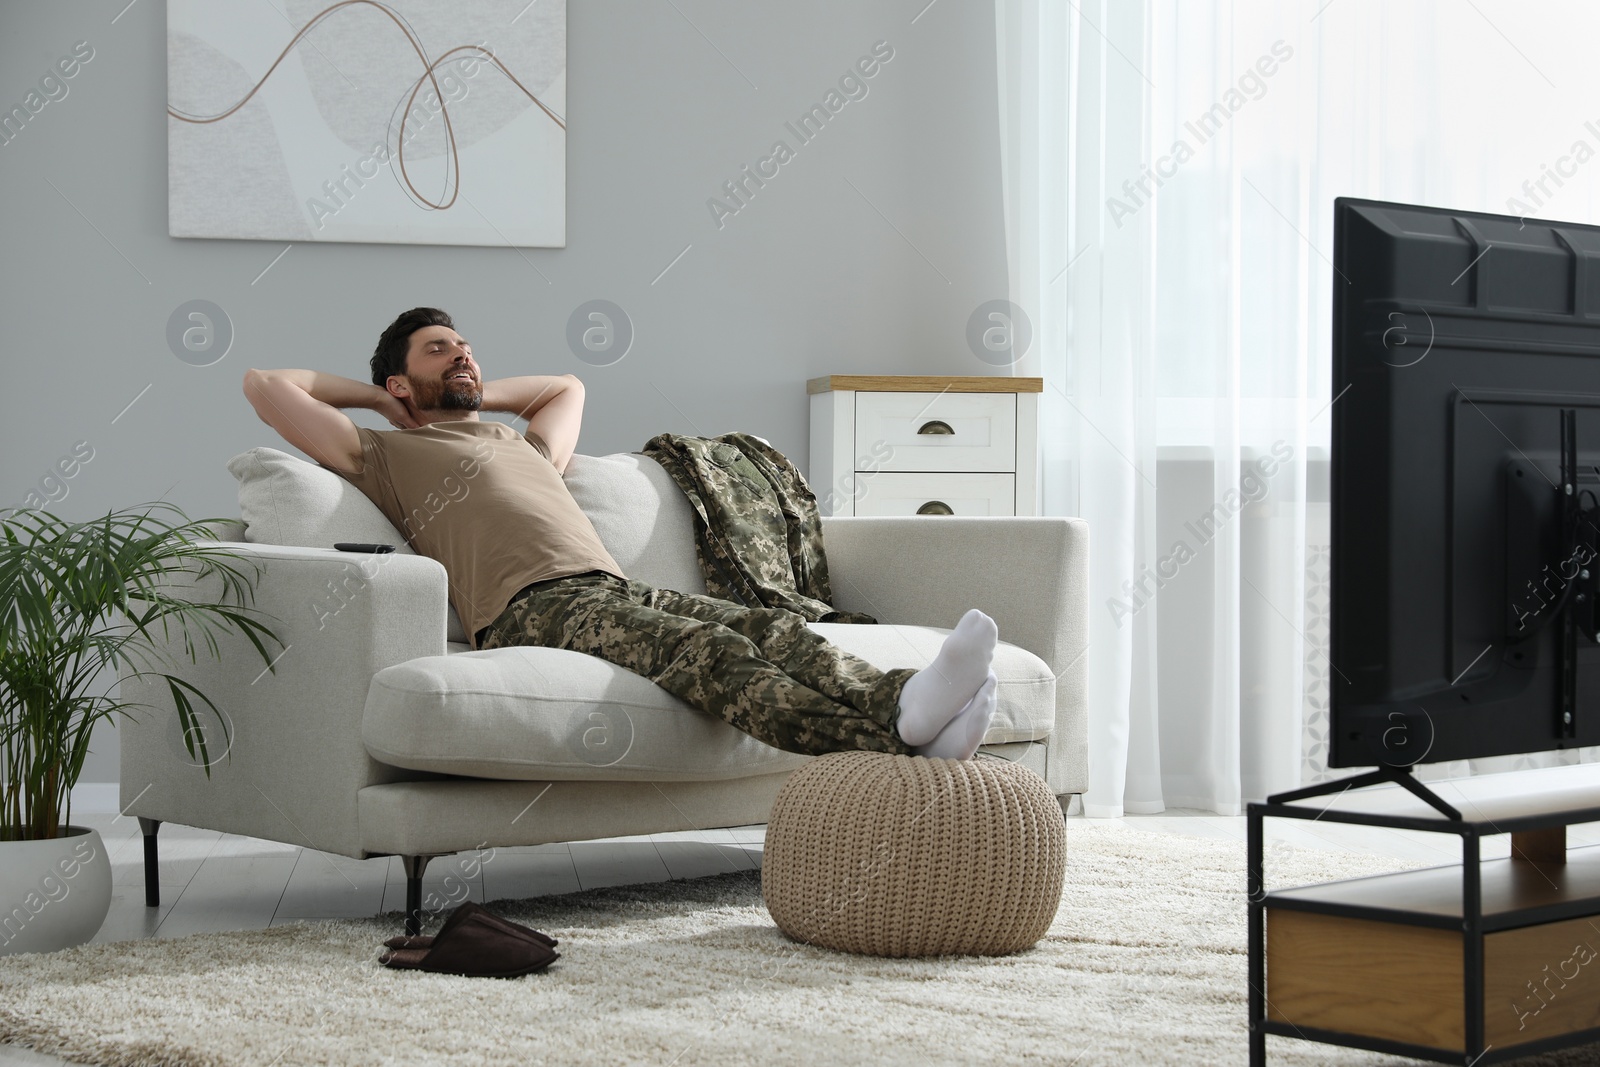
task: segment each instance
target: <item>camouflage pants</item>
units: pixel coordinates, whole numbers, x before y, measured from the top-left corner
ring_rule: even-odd
[[[814,755],[857,749],[908,755],[911,749],[895,731],[900,690],[915,670],[902,667],[885,672],[834,645],[808,627],[801,615],[782,609],[748,608],[711,597],[665,590],[598,571],[536,583],[483,630],[482,649],[522,644],[553,647],[594,655],[650,679],[699,710],[709,712],[767,744],[786,751]]]

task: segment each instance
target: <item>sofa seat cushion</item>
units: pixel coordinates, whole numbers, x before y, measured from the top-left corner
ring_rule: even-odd
[[[686,781],[730,779],[794,769],[812,757],[779,750],[689,705],[642,676],[589,655],[544,647],[514,647],[419,658],[386,668],[372,677],[361,730],[367,751],[378,761],[398,767],[488,779]],[[1054,726],[1055,682],[1045,663],[1032,653],[1001,642],[993,666],[999,681],[997,711],[985,744],[1044,739]],[[932,627],[811,623],[813,628],[841,647],[884,669],[926,666],[950,631]]]

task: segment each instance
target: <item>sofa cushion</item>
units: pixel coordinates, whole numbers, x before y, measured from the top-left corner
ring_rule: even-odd
[[[361,491],[334,472],[274,448],[256,447],[232,458],[226,466],[239,482],[239,501],[247,542],[327,548],[340,541],[395,544],[397,552],[409,553],[413,551],[386,517]]]
[[[707,591],[697,557],[694,540],[695,513],[687,497],[658,462],[639,453],[623,453],[599,457],[573,455],[563,475],[566,486],[625,575],[655,587],[703,595]]]
[[[694,545],[695,513],[681,490],[657,461],[636,452],[599,457],[573,455],[563,476],[568,490],[593,524],[603,544],[626,575],[656,587],[701,594],[707,593]],[[397,553],[415,554],[402,535],[359,489],[329,470],[277,449],[260,446],[234,457],[226,466],[239,482],[239,504],[248,542],[327,548],[338,542],[395,544]],[[448,641],[458,643],[468,640],[453,606],[449,610]]]
[[[321,466],[269,447],[256,447],[232,458],[226,466],[239,482],[239,503],[246,542],[330,549],[337,542],[392,544],[400,555],[416,553],[377,506],[350,482]],[[468,638],[453,606],[448,608],[447,641],[464,642]]]
[[[779,750],[687,704],[640,675],[591,656],[553,648],[513,647],[413,659],[378,672],[371,681],[361,731],[367,751],[377,760],[397,767],[490,779],[690,781],[734,778],[789,770],[811,757]],[[1055,722],[1055,681],[1045,663],[1031,652],[1001,642],[992,665],[999,680],[997,712],[984,741],[986,745],[1048,737]],[[883,669],[926,666],[950,630],[932,627],[811,623],[811,627],[837,645]]]

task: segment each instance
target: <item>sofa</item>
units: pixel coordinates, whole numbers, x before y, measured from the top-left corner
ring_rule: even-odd
[[[121,730],[121,803],[144,830],[147,903],[158,903],[157,832],[164,821],[286,843],[356,858],[394,855],[405,858],[408,930],[418,929],[423,872],[429,859],[468,850],[764,823],[787,775],[813,757],[779,750],[683,702],[645,678],[594,657],[560,649],[523,647],[473,651],[447,598],[444,567],[410,550],[397,530],[360,492],[327,469],[275,449],[255,447],[227,464],[239,483],[240,518],[219,531],[219,542],[258,568],[253,603],[282,641],[269,670],[243,636],[218,636],[216,654],[191,657],[177,640],[162,650],[172,670],[214,699],[223,722],[199,712],[209,740],[205,761],[187,744],[165,685],[123,671],[123,697],[148,706]],[[1015,761],[1037,772],[1062,802],[1087,787],[1084,651],[1087,637],[1087,526],[1073,517],[823,517],[824,543],[836,608],[873,614],[879,625],[810,624],[834,643],[883,669],[926,666],[963,612],[977,606],[999,624],[997,711],[978,757]],[[706,593],[694,546],[694,511],[664,468],[641,453],[572,457],[564,481],[624,574],[659,587]],[[398,546],[390,555],[337,551],[335,542],[381,542]],[[181,595],[218,594],[175,572],[168,580]]]

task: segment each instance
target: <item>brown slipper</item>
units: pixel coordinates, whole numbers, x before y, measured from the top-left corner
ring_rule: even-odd
[[[396,949],[385,953],[379,960],[385,967],[473,977],[516,977],[543,970],[561,955],[538,940],[510,933],[478,914],[470,914],[435,937],[434,943],[427,949]]]
[[[459,906],[444,922],[436,935],[400,935],[390,938],[384,942],[385,947],[398,950],[425,949],[431,948],[436,938],[442,935],[455,924],[474,914],[483,916],[490,922],[501,926],[506,932],[532,938],[550,947],[556,946],[560,941],[539,931],[507,920],[475,902],[469,901]]]

